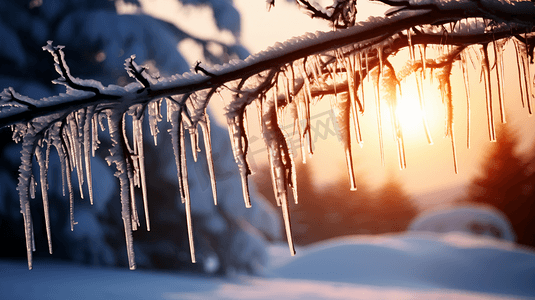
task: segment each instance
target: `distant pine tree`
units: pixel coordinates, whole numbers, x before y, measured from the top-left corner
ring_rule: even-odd
[[[395,232],[400,232],[406,230],[413,218],[418,214],[418,210],[412,201],[409,195],[406,194],[400,182],[395,177],[390,176],[387,181],[378,192],[374,204],[374,213],[377,221],[374,225],[372,232],[376,233]]]
[[[298,165],[297,174],[299,205],[291,205],[292,227],[294,240],[297,244],[304,245],[339,236],[358,234],[378,234],[392,232],[399,232],[405,230],[418,211],[407,194],[406,195],[398,181],[391,179],[378,191],[374,193],[366,184],[364,180],[360,180],[357,175],[358,191],[350,191],[347,187],[347,178],[343,177],[320,186],[313,182],[309,165],[305,165]],[[260,192],[275,205],[271,184],[264,180],[256,180]],[[258,173],[270,172],[267,170],[263,170]]]
[[[517,236],[517,242],[526,245],[535,246],[535,174],[530,166],[535,162],[532,158],[532,163],[525,163],[522,158],[515,151],[518,141],[517,135],[508,128],[504,123],[499,129],[497,143],[493,144],[489,150],[488,155],[483,162],[481,173],[478,177],[474,178],[469,188],[467,199],[464,201],[479,203],[483,203],[491,205],[502,211],[508,217]]]

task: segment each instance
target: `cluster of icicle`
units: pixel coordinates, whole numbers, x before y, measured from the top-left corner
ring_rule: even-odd
[[[49,252],[52,253],[51,233],[47,190],[48,188],[47,173],[51,148],[55,148],[59,156],[62,173],[63,194],[68,193],[70,206],[70,227],[73,231],[76,224],[74,216],[74,193],[71,174],[75,170],[79,184],[80,196],[84,197],[83,185],[85,181],[91,205],[93,204],[93,191],[91,165],[91,159],[100,145],[98,132],[108,130],[112,145],[106,160],[109,165],[115,164],[117,171],[114,175],[119,179],[120,185],[121,213],[125,231],[129,268],[136,269],[132,233],[141,226],[136,204],[135,187],[141,188],[146,228],[150,231],[150,223],[147,197],[143,143],[143,121],[146,116],[156,145],[158,132],[158,124],[162,119],[161,107],[162,98],[148,103],[116,107],[110,110],[104,105],[99,105],[84,107],[67,114],[58,113],[36,118],[27,124],[20,123],[13,126],[13,137],[16,142],[22,141],[21,160],[18,188],[24,225],[29,269],[32,269],[32,253],[35,249],[32,219],[30,212],[30,198],[35,198],[37,184],[32,171],[32,159],[34,155],[38,165]],[[188,95],[178,99],[167,97],[167,121],[173,125],[170,131],[174,148],[181,199],[185,206],[192,263],[195,259],[186,159],[185,131],[189,132],[193,156],[197,161],[197,154],[200,150],[198,143],[198,127],[202,132],[214,200],[217,205],[216,186],[211,144],[209,119],[205,112],[206,106],[200,109],[204,112],[199,114],[199,108],[192,108],[194,96]],[[54,82],[67,86],[66,96],[86,95],[89,91],[101,97],[118,97],[114,87],[106,90],[96,81],[73,78],[65,61],[62,46],[53,46],[50,41],[43,49],[53,55],[57,72],[62,76]],[[135,64],[134,56],[126,60],[125,65],[129,75],[137,79],[143,89],[156,82],[156,79],[147,74],[144,68]],[[10,88],[2,92],[2,100],[16,106],[32,106],[37,101],[21,95]],[[128,138],[126,122],[131,122],[132,140]]]
[[[62,167],[64,192],[69,194],[71,230],[75,227],[71,172],[76,171],[81,196],[85,181],[91,203],[93,202],[90,158],[99,146],[98,131],[108,129],[112,143],[107,163],[115,164],[121,189],[120,194],[129,265],[131,269],[135,268],[132,233],[141,225],[136,206],[135,187],[141,188],[147,230],[150,230],[144,164],[142,123],[146,117],[156,144],[159,124],[162,120],[161,103],[166,100],[167,120],[173,126],[170,130],[174,152],[181,199],[185,206],[191,258],[194,263],[195,258],[186,157],[186,135],[190,135],[191,149],[195,161],[199,151],[199,127],[202,132],[215,206],[218,203],[210,138],[210,124],[206,110],[209,99],[223,87],[235,94],[227,106],[226,116],[233,153],[241,178],[245,207],[252,206],[248,190],[248,176],[251,172],[248,162],[247,108],[254,103],[258,107],[260,126],[266,145],[271,167],[271,177],[277,204],[281,207],[290,253],[295,254],[291,231],[289,208],[291,197],[297,204],[296,176],[292,150],[282,129],[286,112],[290,114],[301,143],[300,151],[303,160],[313,152],[310,121],[311,105],[328,94],[339,126],[352,191],[358,189],[353,170],[352,136],[360,146],[364,143],[361,132],[360,119],[365,110],[364,79],[371,81],[375,88],[374,97],[381,161],[384,165],[383,129],[381,117],[384,103],[390,114],[401,169],[406,167],[405,153],[402,128],[396,112],[401,86],[400,81],[415,72],[421,108],[425,112],[423,81],[427,71],[436,69],[446,113],[445,135],[451,138],[455,173],[457,168],[453,127],[453,107],[450,78],[453,64],[459,61],[463,73],[467,96],[468,120],[470,116],[470,100],[467,71],[467,63],[475,57],[481,65],[485,87],[490,141],[495,139],[493,104],[491,86],[492,69],[486,44],[474,46],[438,46],[442,53],[438,58],[428,59],[425,44],[413,45],[412,38],[418,34],[453,37],[471,32],[486,32],[488,25],[483,19],[471,19],[448,26],[421,26],[417,31],[412,28],[386,38],[380,37],[297,59],[218,86],[147,101],[113,103],[114,99],[131,99],[137,95],[146,95],[152,86],[172,84],[178,80],[193,82],[216,76],[226,68],[205,69],[197,65],[195,69],[200,74],[187,74],[169,79],[152,77],[130,57],[125,64],[129,75],[137,80],[137,84],[124,87],[104,87],[98,82],[73,78],[63,57],[62,47],[49,44],[43,48],[54,56],[56,69],[61,76],[56,82],[67,86],[65,98],[89,95],[96,98],[105,98],[109,101],[35,118],[27,124],[19,123],[13,127],[15,140],[22,141],[22,155],[18,188],[25,229],[28,263],[31,270],[34,247],[30,201],[35,195],[36,183],[32,171],[32,159],[35,155],[38,166],[49,248],[52,252],[47,192],[47,170],[51,146],[57,150]],[[533,95],[526,44],[513,39],[517,51],[518,71],[523,102],[532,114],[531,99]],[[503,104],[503,51],[506,39],[490,42],[494,52],[501,119],[505,123]],[[2,92],[2,107],[27,108],[37,107],[37,101],[18,94],[10,88]],[[241,63],[228,65],[230,71],[281,53],[289,53],[300,45],[294,41],[289,44],[279,45]],[[388,57],[404,46],[409,48],[410,58],[402,71],[396,72]],[[433,143],[424,113],[421,120],[429,143]],[[322,34],[307,39],[301,44],[314,43],[313,39],[324,39]],[[126,122],[131,122],[133,134],[127,134]],[[466,129],[470,132],[470,121]]]

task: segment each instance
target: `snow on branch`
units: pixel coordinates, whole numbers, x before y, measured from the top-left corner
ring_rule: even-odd
[[[233,153],[241,177],[245,206],[250,207],[248,176],[251,172],[247,161],[248,139],[246,128],[247,107],[254,103],[259,106],[261,127],[271,166],[271,176],[277,203],[281,206],[290,252],[294,254],[289,211],[289,190],[297,203],[295,168],[292,153],[281,127],[280,111],[286,109],[292,112],[300,139],[302,154],[312,153],[310,105],[327,94],[334,98],[333,107],[340,129],[352,190],[358,189],[353,170],[351,131],[355,134],[358,144],[362,142],[359,118],[364,112],[364,91],[361,83],[369,75],[376,86],[377,133],[382,146],[381,103],[383,98],[391,112],[397,107],[397,90],[402,88],[399,80],[415,72],[420,96],[420,104],[424,111],[422,78],[426,69],[436,69],[447,113],[446,132],[451,139],[454,164],[456,168],[450,76],[452,64],[459,61],[464,71],[467,61],[464,54],[467,49],[480,49],[488,104],[492,106],[488,47],[493,46],[497,64],[498,89],[503,92],[503,71],[501,55],[505,43],[511,40],[516,47],[522,96],[531,114],[533,89],[529,65],[532,61],[535,42],[535,4],[529,1],[479,0],[440,1],[436,0],[380,0],[394,8],[384,17],[373,17],[355,24],[355,1],[335,1],[333,5],[324,9],[302,0],[299,4],[312,14],[332,21],[336,31],[312,33],[276,45],[244,60],[213,67],[196,64],[192,72],[165,78],[151,75],[131,57],[124,62],[127,73],[137,81],[123,87],[112,85],[105,87],[98,81],[73,77],[66,62],[64,49],[49,42],[43,49],[53,56],[56,70],[60,76],[54,83],[66,85],[66,92],[56,96],[35,100],[7,88],[1,93],[0,112],[0,127],[12,126],[14,141],[22,141],[21,161],[18,189],[25,230],[28,265],[32,269],[33,235],[29,199],[35,196],[32,159],[36,157],[39,170],[49,245],[51,251],[47,190],[47,172],[50,148],[57,148],[70,200],[71,230],[75,228],[71,171],[75,169],[81,196],[85,184],[93,204],[90,158],[99,145],[98,130],[108,128],[112,143],[107,163],[115,165],[121,188],[120,197],[130,269],[135,269],[132,232],[141,226],[136,206],[135,187],[142,189],[147,231],[150,229],[145,178],[142,124],[145,118],[156,143],[158,123],[162,121],[161,102],[166,101],[168,123],[172,124],[171,133],[181,199],[185,206],[191,257],[195,261],[191,215],[186,158],[186,134],[190,135],[193,158],[197,159],[199,126],[203,135],[214,200],[217,206],[217,191],[211,152],[210,123],[206,110],[209,100],[222,89],[228,89],[234,95],[227,107],[226,116]],[[392,115],[401,169],[405,167],[403,134],[396,115]],[[410,57],[402,71],[395,70],[388,58],[404,48],[409,48]],[[427,45],[443,46],[445,54],[434,58],[426,57]],[[489,137],[494,138],[494,119],[491,106],[488,110]],[[133,134],[127,134],[126,120],[131,120]]]

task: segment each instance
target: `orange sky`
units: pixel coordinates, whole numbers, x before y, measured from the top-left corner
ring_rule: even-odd
[[[454,173],[450,138],[444,138],[444,112],[435,78],[432,85],[428,76],[425,89],[426,112],[434,144],[428,145],[418,116],[408,116],[403,126],[410,126],[410,130],[404,130],[407,166],[406,170],[399,170],[397,153],[387,116],[383,118],[383,130],[385,150],[385,167],[381,166],[374,99],[371,83],[365,84],[365,94],[366,110],[361,119],[364,144],[362,148],[356,145],[353,151],[356,169],[360,179],[373,188],[378,188],[392,173],[398,178],[408,193],[414,194],[421,205],[426,206],[462,196],[463,188],[478,172],[482,159],[481,155],[489,147],[487,127],[484,87],[479,81],[479,66],[476,62],[477,69],[469,67],[472,100],[471,105],[472,112],[471,149],[466,149],[466,99],[459,66],[454,66],[453,88],[456,144],[459,174]],[[262,0],[236,0],[235,4],[241,12],[242,30],[241,42],[253,53],[260,51],[275,43],[306,32],[330,29],[322,21],[313,20],[296,10],[294,3],[278,0],[271,12],[266,12],[266,3]],[[318,183],[346,174],[345,161],[341,147],[335,134],[328,100],[324,100],[312,109],[312,127],[316,126],[315,157],[306,159],[313,167]],[[530,148],[535,132],[535,122],[521,106],[513,44],[509,43],[506,49],[505,80],[505,100],[508,122],[522,137],[521,151]],[[171,3],[166,0],[146,0],[153,12],[158,12],[184,29],[193,27],[200,36],[214,36],[218,39],[229,41],[233,37],[218,32],[214,24],[209,22],[210,12],[192,19],[191,14],[182,13],[177,17],[177,7],[160,10],[154,3]],[[250,127],[251,149],[249,158],[253,166],[266,163],[266,153],[254,120]],[[362,20],[367,13],[380,13],[384,6],[359,1],[359,14]],[[414,77],[408,77],[401,87],[405,95],[416,94]],[[217,114],[216,119],[225,126],[221,101],[212,101],[211,107]],[[494,83],[493,90],[495,112],[495,123],[499,124],[499,112],[497,98],[497,88]],[[423,196],[432,191],[449,190],[438,197]],[[415,107],[418,99],[414,97],[403,97],[404,101]],[[193,63],[198,57],[194,51],[189,51],[191,57],[185,57]],[[408,53],[401,52],[399,62],[408,59]],[[299,164],[301,160],[296,148],[296,160]],[[185,43],[181,47],[192,46]]]

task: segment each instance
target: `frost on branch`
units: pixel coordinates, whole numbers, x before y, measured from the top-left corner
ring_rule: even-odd
[[[457,172],[456,147],[454,132],[454,112],[451,77],[453,65],[459,64],[463,73],[465,87],[468,92],[467,65],[475,55],[481,71],[487,106],[487,124],[490,140],[495,140],[492,88],[495,79],[501,122],[506,122],[504,105],[503,52],[507,43],[512,41],[516,50],[522,103],[532,114],[533,84],[534,4],[528,1],[467,1],[406,1],[382,0],[395,8],[382,18],[371,18],[358,24],[354,18],[353,1],[335,1],[332,7],[322,8],[307,1],[297,2],[312,14],[332,21],[336,29],[331,32],[308,34],[276,45],[243,61],[235,61],[222,66],[206,67],[198,63],[192,72],[165,78],[151,75],[131,57],[125,63],[126,72],[137,81],[124,87],[112,85],[105,87],[98,81],[75,78],[66,64],[63,47],[48,43],[43,49],[53,56],[56,70],[60,76],[54,83],[66,85],[66,92],[57,96],[36,100],[19,94],[9,87],[2,92],[0,106],[0,126],[12,126],[14,140],[22,142],[18,189],[24,225],[28,263],[31,269],[34,246],[30,200],[35,195],[36,181],[41,187],[49,248],[51,252],[47,189],[47,170],[51,147],[57,150],[62,168],[63,193],[69,195],[71,229],[75,230],[74,207],[74,189],[87,190],[90,202],[94,202],[90,159],[99,145],[99,129],[108,131],[112,142],[108,163],[115,166],[120,184],[121,215],[126,239],[129,267],[135,268],[132,232],[142,226],[136,203],[135,188],[141,189],[146,229],[150,230],[143,144],[143,124],[145,120],[156,145],[164,107],[169,124],[181,200],[185,207],[191,258],[194,263],[195,257],[191,203],[197,200],[190,196],[186,149],[190,148],[196,162],[200,151],[199,128],[202,133],[214,204],[218,205],[210,132],[210,123],[206,110],[210,99],[224,89],[231,93],[225,112],[234,159],[240,174],[245,207],[250,207],[248,175],[252,173],[247,159],[248,150],[247,113],[253,103],[258,107],[260,125],[271,167],[271,177],[277,204],[281,207],[290,253],[294,255],[289,208],[291,197],[297,203],[295,167],[292,153],[299,152],[303,160],[314,151],[311,134],[311,106],[320,100],[330,101],[339,126],[349,178],[349,188],[355,190],[359,186],[354,177],[353,138],[359,146],[368,142],[363,138],[360,120],[371,97],[375,107],[377,127],[370,129],[378,135],[378,148],[384,161],[382,110],[389,113],[401,168],[410,167],[411,161],[406,161],[402,126],[398,115],[399,97],[403,92],[403,79],[415,73],[423,124],[427,128],[423,82],[433,76],[437,77],[445,112],[445,136],[451,139],[453,172]],[[301,144],[298,149],[291,149],[283,128],[284,119],[288,114]],[[404,67],[396,69],[391,58],[404,48],[408,48],[409,57]],[[374,87],[375,98],[364,93],[364,82],[370,82]],[[32,162],[34,155],[37,163],[39,180],[34,179]],[[470,96],[467,91],[467,121],[470,117]],[[76,175],[79,185],[74,188],[72,174]],[[431,133],[426,129],[426,138],[432,144]],[[186,145],[188,135],[191,144]]]

